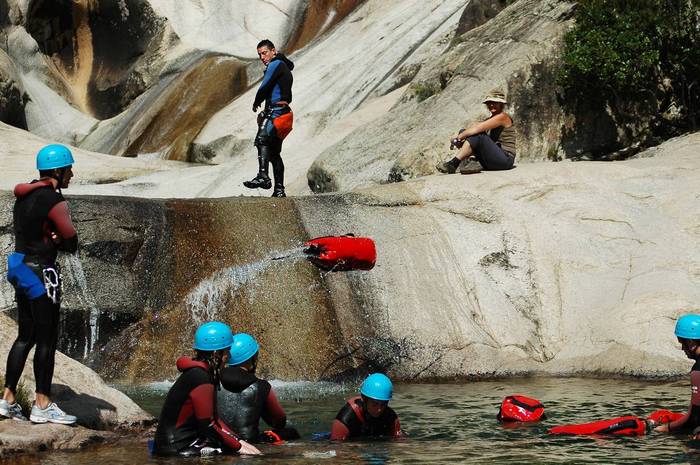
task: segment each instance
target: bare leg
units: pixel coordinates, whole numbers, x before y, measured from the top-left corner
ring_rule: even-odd
[[[15,403],[15,395],[10,389],[6,387],[3,394],[3,399],[7,401],[10,405],[11,404]]]
[[[41,409],[45,409],[48,407],[51,402],[50,398],[47,395],[36,392],[35,395],[35,404]]]
[[[468,141],[466,140],[465,140],[463,145],[459,150],[456,156],[455,157],[461,161],[462,160],[472,155],[473,151]]]

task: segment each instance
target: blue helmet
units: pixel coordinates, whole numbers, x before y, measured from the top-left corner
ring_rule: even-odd
[[[259,350],[259,345],[254,337],[246,333],[239,333],[234,336],[232,345],[230,351],[230,357],[228,363],[231,366],[238,365],[245,362],[254,356]]]
[[[363,383],[360,390],[361,394],[369,398],[381,401],[389,401],[392,397],[393,386],[391,380],[386,375],[379,373],[375,373],[368,376]]]
[[[42,171],[66,167],[74,164],[74,160],[71,152],[69,148],[60,144],[53,144],[43,147],[38,153],[36,159],[36,165],[38,170]]]
[[[194,349],[204,351],[214,351],[228,348],[232,345],[233,339],[233,335],[229,326],[220,322],[208,322],[201,325],[196,331],[194,337]]]
[[[700,315],[693,314],[689,314],[683,316],[677,320],[675,328],[675,335],[680,338],[700,340]]]

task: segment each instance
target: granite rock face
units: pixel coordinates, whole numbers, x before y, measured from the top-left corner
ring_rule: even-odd
[[[18,77],[17,72],[11,60],[4,51],[0,50],[0,120],[4,123],[12,125],[19,128],[26,129],[25,107],[28,97]]]
[[[63,410],[78,417],[78,424],[91,429],[110,429],[121,426],[132,427],[151,421],[152,417],[121,392],[106,385],[94,371],[59,352],[56,357],[51,397]],[[0,312],[0,324],[3,329],[0,333],[0,352],[6,357],[17,334],[17,324],[4,312]],[[32,368],[33,352],[26,362],[24,371],[20,381],[28,391],[34,393],[34,376]],[[10,423],[9,419],[0,424]]]
[[[0,424],[0,458],[21,454],[30,454],[52,450],[76,450],[92,445],[118,439],[118,434],[110,431],[97,431],[81,427],[53,424],[35,425],[28,422],[20,422],[9,420],[2,420]]]
[[[559,157],[561,132],[566,117],[557,101],[553,70],[564,33],[571,25],[575,5],[571,2],[523,0],[507,7],[486,23],[454,38],[448,50],[426,59],[401,100],[391,111],[370,125],[359,128],[341,141],[330,147],[315,160],[308,171],[308,186],[315,192],[347,191],[362,185],[410,179],[435,173],[435,163],[451,156],[447,146],[458,129],[486,116],[482,102],[484,96],[492,89],[499,88],[507,93],[511,106],[508,111],[512,114],[518,130],[518,160],[539,161]]]
[[[687,372],[687,362],[676,349],[672,326],[679,315],[697,310],[700,299],[700,257],[697,246],[700,229],[696,188],[700,180],[700,132],[665,143],[635,159],[619,162],[568,162],[520,165],[511,171],[435,176],[359,190],[351,193],[276,199],[237,198],[163,201],[107,197],[69,197],[82,242],[80,266],[66,262],[67,308],[81,313],[88,329],[91,315],[104,311],[128,313],[133,318],[127,328],[105,319],[99,321],[98,333],[118,332],[86,357],[102,375],[148,381],[174,376],[174,359],[188,351],[195,326],[208,318],[228,321],[236,331],[250,332],[262,341],[265,376],[286,379],[336,379],[385,368],[401,379],[504,376],[514,374],[673,376]],[[370,272],[321,273],[299,255],[301,243],[313,237],[350,232],[375,239],[378,252],[377,266]],[[8,215],[11,199],[6,195],[1,242],[7,250],[11,245]],[[3,306],[12,307],[11,291],[6,283],[0,286]],[[79,270],[84,269],[85,283],[81,288]]]
[[[327,278],[337,301],[346,303],[339,320],[347,344],[360,348],[352,356],[389,366],[403,378],[478,376],[539,373],[556,374],[616,374],[648,376],[678,375],[688,370],[687,360],[677,350],[673,330],[676,317],[699,310],[700,257],[697,246],[700,230],[696,186],[700,181],[700,163],[697,156],[700,133],[668,142],[654,150],[654,157],[618,162],[524,164],[511,171],[467,175],[445,175],[362,190],[353,194],[313,197],[298,204],[310,235],[353,232],[375,238],[378,251],[377,267],[369,273],[334,274]]]

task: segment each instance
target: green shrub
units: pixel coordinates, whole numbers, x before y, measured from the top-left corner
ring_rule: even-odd
[[[428,98],[436,93],[438,91],[433,86],[425,83],[418,83],[413,86],[413,92],[416,97],[417,101],[420,102]]]
[[[656,135],[671,135],[697,128],[700,109],[700,53],[699,0],[581,0],[576,11],[576,25],[566,34],[562,68],[558,74],[558,82],[563,88],[568,101],[594,100],[622,114],[628,109],[643,110],[651,120]],[[671,114],[662,115],[668,108],[676,108]]]

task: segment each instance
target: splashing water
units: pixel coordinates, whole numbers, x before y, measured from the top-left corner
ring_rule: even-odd
[[[83,356],[86,357],[93,349],[98,336],[98,326],[99,310],[93,297],[88,288],[85,273],[78,255],[66,255],[65,266],[67,274],[80,291],[77,296],[82,305],[90,309],[89,321],[90,331],[89,339],[87,336]]]
[[[286,260],[298,260],[306,257],[303,245],[283,252],[275,252],[256,262],[242,265],[229,267],[215,272],[208,278],[200,282],[187,296],[185,300],[193,320],[197,324],[214,320],[225,299],[229,297],[233,297],[238,289],[254,280],[276,262]]]

